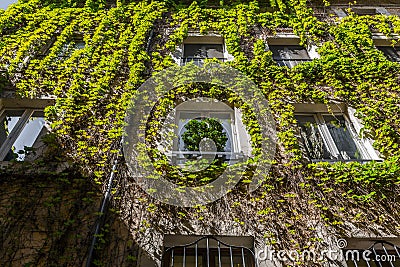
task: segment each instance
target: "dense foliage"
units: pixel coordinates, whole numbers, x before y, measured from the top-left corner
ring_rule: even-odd
[[[400,174],[400,88],[400,63],[388,61],[382,53],[374,47],[372,32],[379,32],[396,42],[395,38],[400,32],[400,18],[393,15],[358,16],[352,13],[345,18],[328,23],[317,18],[304,0],[276,0],[260,5],[255,1],[244,1],[232,4],[217,3],[217,7],[207,8],[207,0],[189,4],[166,1],[139,2],[117,1],[111,5],[100,0],[74,1],[45,1],[33,0],[20,2],[0,14],[0,63],[3,70],[1,80],[4,88],[14,88],[18,96],[31,98],[53,95],[57,97],[56,105],[47,109],[47,117],[52,123],[54,140],[51,160],[67,161],[96,183],[103,183],[110,168],[110,159],[116,156],[126,108],[132,95],[141,83],[152,74],[174,64],[171,54],[191,31],[207,32],[216,31],[224,37],[228,49],[235,59],[226,63],[246,74],[261,88],[276,118],[279,141],[275,160],[269,178],[257,192],[248,195],[241,190],[231,192],[226,204],[230,211],[228,218],[244,229],[262,228],[269,243],[286,248],[319,247],[318,229],[311,221],[320,223],[337,236],[347,235],[351,226],[378,234],[400,234],[399,194]],[[328,106],[337,102],[344,103],[355,108],[364,125],[363,136],[374,139],[374,146],[386,160],[381,163],[311,163],[306,160],[298,142],[293,103],[322,103]],[[266,50],[266,36],[289,27],[299,36],[304,46],[317,45],[320,58],[291,68],[279,66],[273,61],[271,52]],[[139,227],[157,228],[159,217],[168,214],[180,214],[180,221],[175,225],[185,227],[185,220],[206,221],[221,203],[189,209],[167,207],[153,200],[141,200],[141,204],[148,206],[149,219]],[[70,51],[68,58],[59,56],[66,44],[74,41],[80,35],[85,43],[85,48]]]

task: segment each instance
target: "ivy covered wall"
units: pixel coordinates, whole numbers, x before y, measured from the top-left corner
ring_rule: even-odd
[[[342,19],[320,20],[304,0],[240,1],[234,3],[200,1],[191,3],[172,1],[46,1],[23,1],[0,13],[0,62],[2,69],[0,80],[4,90],[14,90],[17,97],[32,98],[51,96],[57,97],[56,105],[46,109],[47,118],[52,122],[53,131],[49,140],[49,153],[42,160],[46,162],[66,162],[74,172],[67,175],[67,180],[73,180],[78,173],[100,190],[110,171],[112,161],[117,155],[126,108],[135,90],[152,74],[174,64],[171,54],[187,35],[188,31],[219,32],[224,38],[229,52],[235,60],[226,63],[248,75],[261,89],[269,103],[277,123],[278,139],[277,153],[267,181],[254,193],[247,193],[244,182],[221,200],[209,205],[192,208],[179,208],[161,204],[139,190],[122,163],[117,172],[117,185],[114,191],[113,210],[127,226],[127,234],[142,244],[152,245],[155,255],[161,245],[148,240],[150,229],[162,234],[224,234],[229,233],[257,235],[278,248],[295,249],[310,247],[323,248],[317,228],[322,225],[327,233],[337,237],[350,237],[354,229],[377,235],[399,235],[400,129],[399,63],[388,61],[382,52],[373,47],[372,32],[379,32],[393,39],[400,31],[400,18],[394,15],[359,16],[352,14]],[[374,140],[374,146],[384,158],[384,162],[356,163],[309,163],[297,139],[297,129],[294,117],[294,103],[322,103],[327,105],[338,102],[354,107],[364,126],[363,135]],[[291,68],[279,66],[272,60],[272,53],[266,50],[266,37],[274,35],[281,28],[291,28],[304,46],[317,45],[320,58]],[[76,42],[77,36],[85,42],[85,48],[75,49],[65,44]],[[221,229],[222,224],[234,226],[233,230]],[[107,263],[107,257],[99,257],[98,264]],[[83,201],[78,193],[76,201]],[[320,5],[329,5],[329,1],[325,1]]]

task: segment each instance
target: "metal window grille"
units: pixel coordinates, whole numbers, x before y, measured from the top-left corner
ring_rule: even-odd
[[[377,241],[366,250],[359,250],[357,254],[353,251],[344,251],[348,267],[400,267],[400,247],[386,241]],[[364,253],[367,251],[369,253]]]
[[[252,249],[246,247],[240,246],[229,245],[214,237],[210,236],[205,236],[191,243],[184,245],[180,245],[166,248],[163,256],[162,265],[164,267],[174,267],[178,266],[187,267],[220,267],[224,266],[237,267],[256,267],[257,265],[254,252]]]

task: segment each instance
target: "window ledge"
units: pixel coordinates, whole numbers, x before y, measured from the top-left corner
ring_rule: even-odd
[[[49,169],[56,173],[60,173],[64,171],[69,168],[69,164],[65,162],[59,163],[61,162],[49,162],[45,164],[38,164],[34,161],[0,161],[0,172],[11,170],[12,170],[13,173],[27,175],[45,173],[49,173]],[[31,168],[27,168],[28,166],[33,167]]]

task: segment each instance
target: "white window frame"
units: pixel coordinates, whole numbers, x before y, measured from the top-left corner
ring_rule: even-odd
[[[372,6],[355,6],[351,8],[360,10],[365,9],[374,9],[376,10],[376,14],[387,15],[389,16],[390,15],[390,11],[389,13],[386,8],[382,7]],[[346,9],[350,8],[348,6],[344,7],[345,6],[332,6],[332,11],[341,19],[347,16],[348,16],[348,14],[346,10]],[[353,11],[356,15],[357,13]]]
[[[273,36],[268,36],[266,40],[267,42],[267,47],[269,51],[270,49],[271,51],[270,46],[300,46],[300,38],[296,35],[292,33],[279,33]],[[305,50],[310,60],[320,58],[319,54],[317,52],[317,46],[315,45],[310,45],[308,48],[304,47]],[[286,59],[288,60],[290,64],[289,65],[285,65],[291,68],[295,66],[300,63],[291,63],[290,60],[292,59]],[[297,60],[292,60],[295,61]]]
[[[187,38],[183,42],[183,43],[177,46],[175,51],[171,55],[174,61],[180,66],[185,65],[184,58],[184,50],[186,44],[215,44],[222,45],[223,53],[223,62],[232,61],[234,58],[228,51],[224,38],[220,34],[212,32],[206,35],[201,34],[197,32],[189,32]],[[199,65],[201,65],[200,63],[199,61]]]
[[[22,115],[6,138],[3,144],[0,145],[0,161],[5,161],[5,158],[11,149],[15,142],[21,134],[23,132],[24,128],[29,120],[35,112],[43,112],[45,107],[54,104],[54,99],[0,99],[0,121],[2,122],[5,118],[8,111],[23,111]],[[46,124],[45,126],[49,131],[50,129]]]
[[[218,113],[225,114],[229,114],[230,118],[230,133],[227,133],[228,137],[228,141],[231,140],[231,149],[227,152],[216,152],[215,155],[222,157],[225,155],[226,159],[232,164],[244,157],[249,157],[252,155],[251,138],[244,125],[242,119],[242,115],[239,109],[230,106],[223,102],[210,102],[206,100],[200,100],[198,99],[194,99],[187,101],[176,107],[173,113],[174,114],[173,121],[176,127],[174,133],[175,137],[171,143],[171,150],[168,152],[171,162],[175,163],[182,160],[183,155],[188,153],[191,151],[180,151],[178,142],[180,130],[179,123],[182,113],[194,113],[199,114],[200,117],[214,117],[209,115]],[[192,155],[197,155],[197,151]]]
[[[392,41],[396,41],[398,43],[394,46],[397,48],[400,48],[400,36],[397,34],[394,35],[389,38],[388,37],[381,33],[374,33],[372,37],[375,48],[378,49],[378,47],[393,47],[392,45]],[[383,52],[386,58],[387,58],[386,54]],[[392,61],[395,62],[400,62],[398,61]]]
[[[177,134],[178,138],[180,138],[179,133],[180,129],[179,128],[179,121],[181,118],[181,114],[184,113],[199,113],[201,118],[202,117],[207,118],[211,117],[210,114],[215,114],[219,113],[224,114],[228,114],[230,115],[231,133],[227,133],[229,139],[227,140],[232,139],[232,144],[231,151],[228,152],[231,153],[238,153],[240,150],[240,146],[239,139],[237,133],[235,116],[234,111],[225,111],[219,110],[213,111],[215,110],[203,111],[196,110],[192,109],[194,110],[179,110],[177,111],[176,124],[178,125]],[[174,144],[174,148],[178,148],[178,144]]]
[[[361,138],[360,137],[362,126],[361,122],[354,116],[355,110],[351,108],[348,108],[342,105],[332,105],[332,112],[328,112],[327,107],[321,104],[299,104],[297,110],[295,104],[295,116],[313,116],[317,125],[317,128],[325,145],[329,152],[338,159],[310,159],[315,162],[322,161],[330,161],[334,162],[339,161],[362,161],[360,162],[373,160],[382,161],[377,152],[372,146],[372,141],[367,139]],[[342,116],[345,120],[345,127],[349,130],[354,142],[361,153],[363,157],[359,160],[353,159],[344,160],[340,154],[335,141],[330,132],[323,116]]]

